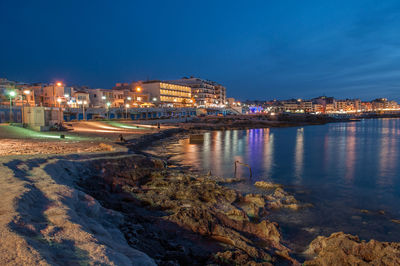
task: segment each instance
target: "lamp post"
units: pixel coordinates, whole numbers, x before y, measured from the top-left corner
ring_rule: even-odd
[[[30,96],[31,91],[29,90],[24,90],[23,93],[23,95],[21,95],[22,99],[22,116],[21,114],[22,121],[22,125],[24,128],[24,116],[25,118],[24,111],[24,96],[25,94],[25,99],[29,94]]]
[[[11,123],[12,120],[12,97],[13,99],[16,95],[15,91],[11,91],[9,92],[10,104],[10,112],[9,117]]]
[[[63,122],[62,121],[61,110],[61,105],[62,99],[61,98],[57,98],[57,101],[59,105],[59,116],[58,114],[59,118],[59,123]]]
[[[86,99],[85,102],[84,100],[82,105],[83,111],[83,120],[86,120],[85,113],[85,106],[87,103]]]
[[[110,118],[109,115],[110,117],[109,110],[111,103],[109,102],[106,103],[107,109],[107,117],[108,121]]]
[[[128,108],[131,106],[128,104],[126,104],[125,107],[126,119],[128,119]]]
[[[63,85],[62,82],[56,82],[56,84],[54,85],[53,83],[53,103],[55,108],[56,104],[56,99],[55,90],[55,86],[57,86],[57,87],[61,87]]]

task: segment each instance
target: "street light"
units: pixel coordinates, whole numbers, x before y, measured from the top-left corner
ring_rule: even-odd
[[[12,97],[13,99],[16,95],[15,91],[9,91],[8,95],[9,93],[10,103],[10,112],[9,117],[11,123],[12,117]]]
[[[126,109],[125,107],[126,117],[127,120],[128,118],[128,108],[131,106],[128,104],[125,105]]]
[[[61,98],[57,98],[57,101],[59,105],[59,116],[58,114],[59,118],[59,122],[61,123],[61,119],[62,121],[61,116],[61,105],[62,99]]]
[[[111,103],[109,102],[106,103],[107,109],[107,118],[108,120],[110,115],[109,114],[109,110]]]
[[[137,92],[141,92],[142,89],[139,87],[137,87],[136,90]]]
[[[86,120],[85,113],[85,105],[88,103],[86,102],[88,101],[84,100],[82,105],[83,111],[83,120]]]
[[[129,96],[128,98],[127,96],[127,100],[130,101],[133,99]]]
[[[21,94],[22,104],[22,116],[21,114],[22,121],[22,125],[24,128],[24,94],[26,99],[27,97],[31,92],[30,90],[24,90],[22,96]]]

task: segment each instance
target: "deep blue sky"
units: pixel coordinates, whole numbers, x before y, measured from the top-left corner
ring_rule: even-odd
[[[317,1],[266,1],[221,1],[125,0],[57,0],[37,1],[0,0],[0,77],[27,82],[49,81],[60,79],[69,84],[78,84],[108,88],[116,82],[125,82],[147,79],[173,79],[192,75],[214,80],[227,86],[228,95],[241,99],[303,98],[324,95],[339,97],[357,97],[368,100],[379,96],[400,100],[400,4],[399,0]]]

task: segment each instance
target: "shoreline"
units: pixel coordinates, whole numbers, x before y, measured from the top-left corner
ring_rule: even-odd
[[[166,167],[168,163],[159,158],[142,153],[144,148],[148,148],[150,143],[167,141],[181,134],[189,134],[190,130],[177,128],[139,137],[122,145],[129,148],[129,152],[118,152],[39,156],[23,159],[2,157],[2,162],[25,182],[32,183],[23,194],[41,194],[55,206],[53,212],[47,209],[37,210],[43,213],[31,221],[28,217],[36,215],[35,210],[16,208],[17,213],[23,217],[20,229],[14,231],[20,238],[25,239],[34,250],[46,261],[51,261],[46,254],[46,250],[57,244],[67,249],[62,239],[74,239],[72,247],[85,249],[88,256],[73,256],[68,262],[77,261],[95,261],[96,256],[104,258],[102,263],[115,263],[123,265],[131,259],[131,262],[145,261],[149,265],[153,264],[166,265],[174,262],[179,264],[216,263],[222,265],[237,263],[256,265],[267,265],[278,263],[298,264],[298,258],[293,258],[288,248],[283,245],[279,225],[267,219],[272,202],[299,204],[291,195],[272,184],[268,185],[271,193],[269,198],[258,194],[247,196],[223,186],[222,181],[205,175],[179,169]],[[333,256],[343,259],[340,248],[335,247],[339,240],[362,250],[349,255],[362,260],[365,253],[377,247],[382,247],[382,253],[371,255],[379,263],[384,255],[396,258],[399,247],[394,243],[389,243],[373,241],[366,244],[350,235],[336,233],[328,237],[319,237],[311,242],[305,254],[308,259],[305,264],[321,263],[334,260]],[[96,243],[86,240],[76,240],[81,236],[60,235],[58,240],[42,230],[36,231],[37,223],[42,224],[42,216],[59,228],[60,232],[68,231],[62,223],[76,224],[92,234],[109,252],[102,255],[96,253]],[[68,188],[69,194],[62,194],[63,203],[41,184],[42,179],[37,179],[39,170],[29,171],[38,167],[44,169],[48,179],[46,183]],[[61,220],[54,213],[59,213],[57,208],[58,204],[65,205],[73,212],[80,211],[80,219],[68,216]],[[25,233],[25,225],[33,225],[32,233],[51,242],[46,246]],[[115,232],[116,229],[123,233],[125,240],[119,237],[117,243],[110,242],[111,234],[105,231]],[[83,203],[78,208],[71,194],[78,193]],[[86,224],[90,219],[101,224],[101,229]],[[113,245],[120,247],[123,254],[113,251]],[[194,222],[203,220],[208,225],[205,227]],[[17,200],[18,205],[25,204],[25,200]],[[18,169],[27,172],[22,177]],[[79,241],[90,243],[81,246]],[[110,220],[114,220],[114,225],[110,225]],[[33,253],[27,250],[27,254]]]

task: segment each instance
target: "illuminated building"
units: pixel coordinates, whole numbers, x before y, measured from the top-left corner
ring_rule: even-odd
[[[150,94],[151,99],[155,99],[152,101],[162,104],[167,104],[175,106],[186,106],[193,105],[193,100],[191,96],[191,88],[187,86],[179,85],[161,81],[150,81],[144,82],[142,84],[143,91],[144,91]]]
[[[223,86],[215,82],[198,78],[184,78],[177,80],[171,80],[167,82],[183,85],[190,87],[193,96],[198,106],[203,107],[221,107],[225,105],[226,97],[226,88]]]

